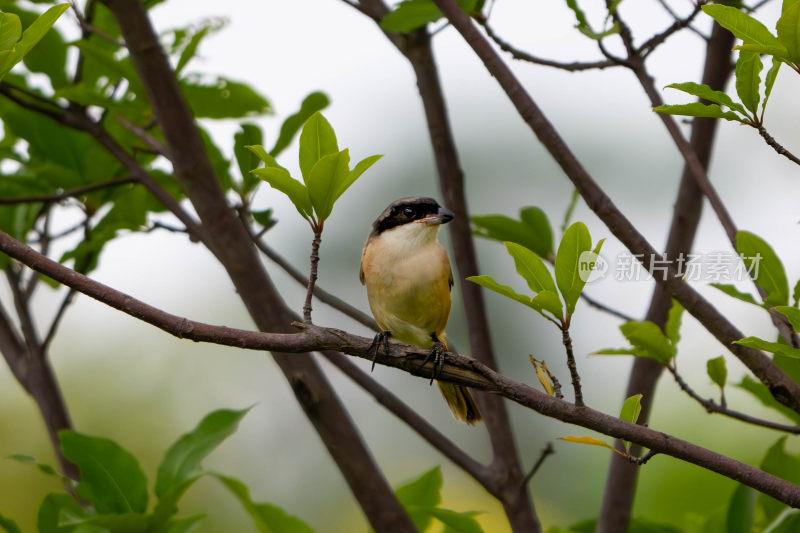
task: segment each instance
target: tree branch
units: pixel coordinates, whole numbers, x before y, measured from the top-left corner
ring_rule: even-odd
[[[628,529],[639,469],[614,453],[611,457],[598,524],[597,533],[614,533]],[[703,196],[693,173],[685,161],[665,250],[665,256],[674,257],[691,252],[703,205]],[[734,38],[731,33],[715,23],[706,50],[702,82],[717,90],[723,90],[732,71],[730,56]],[[638,422],[646,425],[654,401],[656,385],[664,367],[649,359],[635,357],[625,397],[642,394],[642,409]],[[705,169],[709,168],[713,143],[718,125],[717,119],[699,118],[692,122],[690,145]],[[672,302],[670,296],[662,286],[656,286],[645,318],[664,328]]]
[[[743,483],[794,507],[800,507],[800,487],[736,460],[650,428],[630,423],[584,406],[578,406],[555,398],[501,375],[475,359],[448,352],[438,378],[500,395],[544,415],[636,443],[656,453],[668,455],[697,465]],[[372,340],[350,334],[340,330],[299,323],[294,323],[301,331],[297,333],[265,333],[205,324],[167,313],[78,273],[42,255],[0,231],[0,250],[24,264],[107,305],[155,326],[176,337],[237,347],[245,349],[277,351],[283,353],[305,353],[309,351],[336,350],[371,361],[375,354],[370,348]],[[387,350],[378,354],[377,361],[427,379],[437,372],[435,363],[430,361],[423,366],[419,365],[429,355],[427,350],[391,342]]]
[[[692,389],[680,375],[674,365],[670,364],[667,368],[680,388],[688,395],[697,402],[709,413],[716,413],[736,419],[746,423],[793,434],[800,434],[800,426],[782,424],[762,419],[743,413],[729,409],[724,406],[725,403],[723,398],[722,405],[717,404],[714,400],[704,398]]]
[[[293,315],[266,274],[248,234],[229,205],[205,150],[202,138],[167,57],[161,47],[146,10],[140,0],[105,0],[120,28],[134,66],[145,90],[155,118],[159,124],[172,159],[175,174],[206,230],[204,242],[222,264],[251,316],[259,328],[268,331],[278,331],[285,328]],[[364,512],[371,526],[378,531],[414,532],[415,527],[370,454],[348,414],[319,367],[312,358],[290,356],[273,350],[273,356],[289,382],[298,401],[318,433]]]
[[[487,69],[502,87],[520,115],[537,136],[581,194],[587,204],[617,238],[634,254],[642,257],[644,267],[651,272],[654,264],[663,265],[665,261],[619,210],[583,167],[549,121],[502,60],[472,24],[468,16],[451,0],[433,0],[482,60]],[[790,378],[762,352],[731,343],[745,337],[724,315],[687,284],[678,274],[672,265],[668,265],[666,275],[657,281],[692,315],[729,350],[747,366],[769,389],[772,395],[780,402],[800,413],[800,386]]]
[[[483,26],[487,34],[503,51],[507,52],[515,59],[539,65],[551,67],[571,72],[575,72],[596,69],[601,70],[610,67],[618,66],[616,62],[608,59],[589,62],[562,62],[541,58],[533,55],[514,47],[498,35],[489,24],[488,19],[483,17],[475,17],[476,21]]]
[[[130,176],[91,184],[51,194],[8,197],[0,197],[0,205],[11,205],[25,203],[45,202],[46,203],[56,202],[90,193],[96,191],[119,186],[131,183],[137,183],[138,180]]]
[[[790,152],[784,147],[776,141],[766,130],[763,126],[758,126],[758,131],[761,136],[769,146],[773,148],[777,153],[784,156],[790,160],[794,163],[800,165],[800,158],[794,155]]]

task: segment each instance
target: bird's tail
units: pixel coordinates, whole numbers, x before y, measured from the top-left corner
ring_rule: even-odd
[[[473,425],[482,420],[482,416],[476,403],[468,389],[462,386],[446,382],[436,381],[440,391],[455,418],[468,424]]]

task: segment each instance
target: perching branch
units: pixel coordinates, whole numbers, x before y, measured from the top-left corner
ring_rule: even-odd
[[[569,332],[568,324],[564,326],[561,326],[562,336],[562,340],[567,356],[567,366],[570,373],[575,399],[575,404],[579,406],[584,406],[580,381],[580,377],[578,373],[574,355],[573,352],[572,341]]]
[[[581,194],[587,204],[606,225],[609,229],[634,255],[641,254],[644,268],[651,272],[654,264],[665,265],[662,257],[619,210],[583,167],[531,97],[490,45],[472,24],[469,18],[453,0],[433,0],[468,43],[503,89],[523,119],[534,132]],[[729,350],[747,366],[769,389],[772,395],[780,402],[800,413],[800,386],[789,377],[762,352],[732,343],[745,336],[718,310],[685,282],[671,266],[667,266],[667,276],[656,280],[692,315]]]
[[[507,378],[474,359],[448,352],[438,378],[500,395],[541,414],[639,444],[653,452],[672,456],[721,474],[769,495],[788,505],[800,508],[800,487],[739,461],[655,430],[627,422],[584,406],[578,406],[549,396],[526,385]],[[372,340],[334,329],[299,323],[294,324],[301,330],[297,333],[266,333],[205,324],[170,314],[93,280],[43,256],[31,248],[0,231],[0,250],[24,264],[111,307],[151,324],[176,337],[249,349],[277,351],[286,354],[325,350],[334,350],[371,360],[375,354],[369,349]],[[391,342],[387,351],[378,354],[378,363],[401,369],[413,375],[430,379],[436,370],[433,362],[420,366],[428,355],[427,350]]]

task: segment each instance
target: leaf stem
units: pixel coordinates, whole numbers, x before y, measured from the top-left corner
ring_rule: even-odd
[[[571,377],[575,398],[575,405],[580,406],[584,406],[580,381],[580,377],[578,373],[573,351],[572,343],[568,327],[568,326],[562,328],[562,341],[566,351],[567,359],[567,364]]]
[[[309,324],[312,323],[311,316],[312,306],[311,302],[314,289],[318,275],[319,251],[323,227],[322,222],[311,224],[314,231],[314,238],[312,242],[312,248],[310,258],[310,271],[305,302],[303,309],[304,322]]]

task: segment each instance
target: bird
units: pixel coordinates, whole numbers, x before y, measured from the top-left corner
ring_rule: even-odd
[[[375,220],[362,252],[360,280],[366,287],[370,309],[381,330],[373,342],[376,356],[382,342],[385,348],[388,337],[424,349],[430,349],[435,362],[440,362],[442,353],[447,349],[446,330],[451,304],[452,272],[447,252],[437,238],[440,225],[450,222],[454,217],[452,212],[440,206],[436,199],[425,197],[405,197],[392,202]],[[471,425],[481,421],[481,413],[469,390],[462,386],[437,380],[437,384],[454,417]]]

